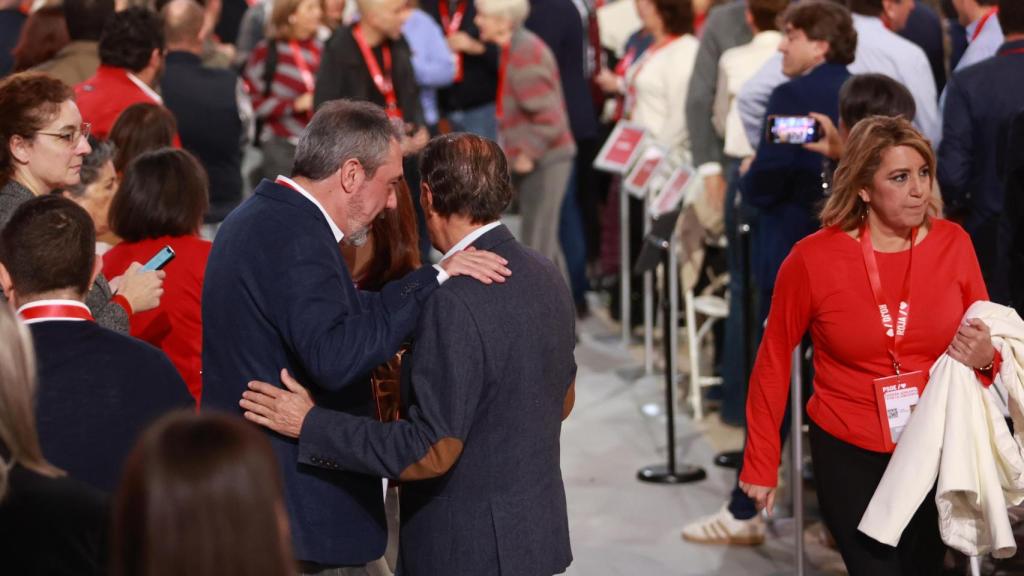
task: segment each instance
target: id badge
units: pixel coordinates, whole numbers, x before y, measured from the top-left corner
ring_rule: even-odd
[[[892,451],[895,447],[913,412],[914,407],[918,404],[922,392],[926,384],[926,374],[922,371],[915,371],[873,380],[884,440],[888,451]]]

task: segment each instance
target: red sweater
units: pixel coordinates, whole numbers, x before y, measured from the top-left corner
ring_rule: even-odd
[[[747,406],[748,435],[741,480],[763,486],[776,486],[780,455],[779,432],[790,391],[791,353],[809,328],[814,347],[814,392],[806,408],[811,419],[827,433],[855,446],[878,452],[886,452],[875,399],[873,379],[894,375],[887,342],[871,290],[859,241],[834,226],[817,232],[796,244],[778,273],[766,329],[751,378]],[[968,307],[975,301],[989,299],[970,238],[957,224],[933,218],[931,231],[914,247],[909,319],[900,354],[904,371],[928,370],[950,344]],[[895,253],[876,253],[883,288],[891,311],[897,309],[910,256],[909,250]]]
[[[156,309],[132,315],[130,319],[130,334],[162,349],[179,371],[198,407],[202,390],[201,369],[202,347],[201,297],[206,264],[212,244],[196,236],[164,237],[132,243],[123,242],[110,249],[103,257],[103,273],[112,277],[120,276],[133,261],[144,264],[165,245],[170,245],[177,255],[165,268],[164,292],[160,304]]]

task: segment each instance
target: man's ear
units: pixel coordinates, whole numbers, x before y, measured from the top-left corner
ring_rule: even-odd
[[[152,52],[147,67],[153,70],[159,70],[162,61],[164,56],[159,48],[155,48]]]
[[[339,170],[339,175],[341,187],[344,193],[355,193],[361,188],[365,179],[365,171],[359,161],[355,159],[349,159],[344,162]]]
[[[420,186],[420,204],[425,214],[431,213],[433,210],[433,195],[429,185],[425,182],[421,181]]]
[[[14,289],[11,277],[6,267],[0,262],[0,286],[4,295],[13,306],[14,298]]]

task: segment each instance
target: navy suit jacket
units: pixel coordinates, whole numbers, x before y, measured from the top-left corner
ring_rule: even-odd
[[[300,437],[300,461],[330,469],[345,469],[402,479],[400,552],[398,574],[406,576],[535,576],[562,573],[572,560],[564,488],[560,470],[560,435],[562,418],[567,415],[575,376],[574,303],[560,274],[550,261],[518,243],[504,225],[482,235],[473,245],[506,258],[514,274],[503,284],[485,285],[468,278],[453,278],[430,298],[420,320],[411,355],[403,364],[409,371],[402,402],[411,402],[401,422],[383,423],[367,418],[356,418],[317,406],[307,415]]]
[[[365,417],[373,413],[368,372],[391,357],[415,327],[421,303],[437,288],[437,270],[427,266],[385,286],[379,294],[357,291],[325,217],[311,201],[292,189],[264,180],[250,197],[229,216],[219,230],[207,264],[203,295],[203,408],[241,414],[238,403],[250,379],[278,383],[282,367],[310,388],[318,404]],[[380,478],[325,470],[297,463],[297,441],[269,434],[281,466],[296,558],[329,566],[361,565],[382,556],[387,539]]]
[[[778,269],[794,244],[820,227],[816,214],[823,197],[822,177],[824,157],[799,145],[768,142],[765,123],[755,158],[741,183],[743,201],[760,210],[755,232],[753,273],[760,289],[771,291]],[[823,63],[805,75],[793,79],[777,87],[770,97],[766,110],[766,118],[771,115],[804,115],[815,112],[827,115],[838,125],[838,97],[841,86],[851,76],[844,65]]]
[[[1024,53],[1012,53],[1024,48],[1024,40],[1004,43],[997,55],[956,72],[947,85],[943,122],[943,138],[938,151],[938,179],[948,214],[962,215],[964,227],[971,236],[988,291],[993,301],[1006,303],[1010,295],[1005,272],[998,270],[998,254],[1001,249],[998,243],[997,223],[1004,204],[1003,183],[1011,154],[1020,154],[1020,150],[1007,150],[1007,141],[1011,123],[1021,108],[1024,91]]]
[[[173,410],[194,408],[195,402],[176,369],[162,351],[146,343],[87,321],[54,320],[30,324],[37,357],[39,378],[36,411],[40,443],[46,458],[74,478],[108,493],[113,492],[120,479],[122,464],[141,433],[152,421]]]
[[[597,119],[595,114],[588,80],[584,73],[585,55],[584,56],[585,38],[582,17],[572,0],[530,0],[531,10],[525,26],[543,40],[551,50],[557,62],[572,134],[577,141],[593,138],[597,137]]]

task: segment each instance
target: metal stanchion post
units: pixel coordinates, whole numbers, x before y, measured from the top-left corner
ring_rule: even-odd
[[[804,497],[802,472],[803,456],[802,436],[803,422],[803,387],[801,347],[799,343],[793,352],[791,375],[792,388],[791,393],[791,419],[792,423],[791,440],[792,464],[791,483],[793,514],[795,525],[794,539],[795,543],[795,576],[805,576],[805,566],[804,543],[803,537],[804,529]]]
[[[654,320],[654,287],[653,272],[647,270],[643,275],[643,303],[644,325],[644,376],[652,376],[654,369],[654,347],[653,342]],[[644,201],[643,224],[644,237],[651,231],[651,220],[649,212],[650,195],[645,193]]]
[[[620,186],[620,315],[622,346],[629,347],[631,340],[631,302],[630,298],[631,288],[630,284],[631,278],[629,230],[629,196],[624,186]]]

